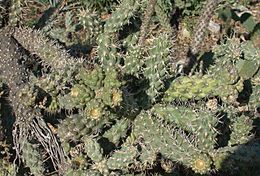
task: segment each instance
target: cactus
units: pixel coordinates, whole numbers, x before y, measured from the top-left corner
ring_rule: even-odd
[[[99,119],[99,121],[95,119],[90,118],[86,118],[82,116],[78,115],[72,115],[72,116],[65,119],[64,119],[60,125],[58,132],[58,135],[61,141],[65,141],[67,142],[71,140],[75,141],[80,140],[82,136],[94,133],[100,128],[104,125]],[[67,132],[70,131],[70,133]]]
[[[163,81],[167,79],[169,76],[169,74],[167,70],[167,66],[169,61],[169,57],[170,47],[169,36],[165,35],[167,36],[158,36],[158,38],[153,40],[154,44],[153,43],[152,48],[148,50],[148,54],[149,56],[144,60],[146,67],[143,72],[144,76],[149,79],[149,89],[147,90],[147,94],[153,99],[160,95],[159,94],[160,90],[164,88],[164,83]]]
[[[253,175],[259,175],[259,111],[259,50],[257,46],[257,17],[253,26],[248,24],[257,15],[252,4],[248,3],[210,0],[204,1],[138,0],[59,1],[24,2],[16,0],[6,2],[0,1],[0,103],[1,107],[0,130],[0,175],[156,175],[207,175],[229,173],[233,175],[242,175],[248,172]],[[233,15],[228,17],[230,24],[223,24],[214,12],[221,11],[228,4]],[[185,32],[182,27],[184,23],[194,31],[189,33],[189,37],[183,39]],[[219,25],[219,34],[206,28],[213,24]],[[241,6],[247,6],[246,14],[250,12],[250,20],[243,21],[245,12]],[[213,46],[204,49],[203,39]],[[229,14],[220,12],[222,19]],[[6,116],[15,121],[10,123]]]
[[[91,12],[90,9],[81,9],[83,10],[79,10],[78,16],[80,24],[82,24],[84,28],[85,31],[89,33],[89,38],[92,39],[92,36],[96,36],[100,33],[101,27],[100,20],[99,22],[98,16],[95,12]]]
[[[172,123],[175,124],[183,129],[192,133],[196,135],[197,137],[198,142],[198,146],[197,147],[205,151],[209,151],[213,149],[215,145],[215,139],[216,135],[215,131],[215,127],[219,121],[218,117],[215,116],[215,115],[208,111],[204,110],[199,110],[193,109],[189,107],[173,107],[169,105],[159,105],[159,104],[154,106],[152,112],[159,118],[168,122],[168,123]]]
[[[42,60],[45,65],[51,66],[51,68],[56,69],[62,69],[62,70],[69,65],[73,65],[73,61],[74,63],[76,61],[68,55],[68,53],[61,50],[61,46],[58,45],[51,41],[46,37],[40,31],[36,31],[31,29],[21,28],[16,28],[15,31],[14,35],[15,37],[24,48],[28,50],[33,54],[37,54]]]
[[[232,122],[231,130],[232,132],[230,137],[229,144],[227,145],[231,146],[235,144],[243,144],[251,139],[254,136],[249,132],[251,131],[253,127],[252,122],[253,122],[251,118],[244,115],[242,115],[240,116],[235,118],[233,124]]]
[[[104,27],[104,33],[99,36],[98,39],[98,44],[99,44],[98,48],[98,52],[99,60],[100,58],[103,65],[103,67],[108,71],[110,67],[115,66],[115,65],[118,61],[117,62],[116,50],[116,46],[114,42],[115,38],[114,33],[118,31],[123,25],[128,23],[130,18],[134,15],[134,13],[138,8],[140,6],[140,2],[138,1],[130,0],[123,0],[119,7],[115,10],[111,16],[106,22],[106,23]],[[113,37],[110,36],[112,33]]]
[[[43,175],[44,171],[44,166],[43,162],[44,158],[43,159],[41,155],[37,149],[37,145],[30,144],[29,142],[26,142],[23,148],[23,150],[22,157],[26,166],[26,167],[30,168],[30,170],[31,174],[38,175]]]
[[[138,72],[141,67],[143,63],[143,61],[141,59],[141,50],[139,46],[130,46],[128,52],[125,57],[125,65],[124,67],[125,73],[134,75],[135,74]]]
[[[138,153],[136,147],[132,145],[130,140],[129,138],[125,144],[124,142],[124,144],[120,150],[116,150],[112,155],[107,161],[107,165],[109,169],[115,170],[119,168],[119,169],[123,170],[123,171],[128,169],[129,167],[130,169],[130,165],[133,164]]]
[[[75,76],[78,81],[79,79],[79,82],[84,84],[89,87],[93,90],[94,90],[101,87],[102,86],[102,82],[104,78],[104,74],[103,73],[102,68],[98,67],[90,71],[83,68],[82,67],[82,71],[80,70],[78,74]]]
[[[94,93],[91,89],[84,85],[76,84],[71,88],[70,94],[67,94],[58,98],[59,103],[61,107],[67,109],[80,108],[84,108],[86,104],[87,103],[94,97]]]
[[[192,99],[199,100],[206,97],[219,96],[223,101],[227,101],[228,102],[230,97],[237,97],[240,90],[241,92],[242,90],[242,86],[243,86],[241,81],[233,85],[229,84],[227,84],[229,80],[228,75],[230,74],[226,74],[222,72],[223,76],[221,75],[217,78],[221,78],[219,79],[213,77],[215,76],[209,75],[205,75],[201,76],[197,74],[193,75],[189,77],[186,76],[180,77],[173,81],[170,87],[166,92],[165,96],[164,97],[164,101],[169,102],[173,101],[174,99],[178,99],[182,101],[186,101],[190,99]]]
[[[117,146],[119,145],[121,139],[125,137],[126,136],[128,135],[126,134],[129,127],[130,122],[129,121],[129,120],[123,118],[123,119],[118,120],[114,126],[113,125],[111,129],[110,129],[104,133],[103,137],[107,138],[108,140]]]
[[[84,141],[85,147],[85,151],[90,158],[95,162],[100,162],[103,158],[103,154],[102,149],[99,145],[96,140],[89,138],[86,136],[81,139]]]
[[[104,105],[101,101],[95,100],[90,101],[86,106],[85,111],[85,113],[87,118],[93,119],[97,119],[97,120],[101,118],[103,117],[101,116],[103,116],[105,112],[104,113],[105,108],[104,110]]]
[[[258,70],[258,72],[252,79],[252,91],[253,91],[251,95],[250,94],[249,105],[250,109],[257,110],[258,107],[259,109],[260,105],[259,101],[260,99],[260,81],[259,77],[260,73]]]
[[[206,173],[210,170],[210,166],[212,162],[210,158],[206,155],[201,152],[194,146],[192,142],[183,132],[177,130],[173,135],[171,130],[164,126],[155,122],[149,114],[144,113],[139,115],[136,120],[135,123],[134,133],[136,137],[142,137],[145,141],[150,142],[147,144],[152,147],[154,151],[161,151],[162,155],[174,161],[182,162],[186,165],[190,167],[196,172],[201,173],[201,174]],[[165,138],[161,138],[162,135]]]
[[[210,20],[212,17],[213,13],[220,1],[218,0],[208,0],[205,5],[204,8],[205,9],[202,9],[203,14],[201,14],[200,18],[197,25],[194,37],[192,41],[192,44],[191,51],[193,54],[197,54],[199,47],[201,44],[205,36],[205,33]]]

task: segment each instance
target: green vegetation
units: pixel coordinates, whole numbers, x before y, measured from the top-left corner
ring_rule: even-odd
[[[144,175],[209,175],[215,173],[222,175],[260,175],[260,71],[260,26],[258,9],[260,5],[257,1],[176,0],[59,0],[0,0],[0,158],[0,176],[23,175],[61,175],[70,176],[91,175],[95,176]]]

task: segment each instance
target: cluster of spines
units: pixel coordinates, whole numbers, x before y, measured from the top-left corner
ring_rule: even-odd
[[[253,120],[248,116],[244,115],[240,115],[233,118],[232,119],[230,141],[229,139],[228,145],[231,146],[239,144],[241,145],[246,143],[252,139],[254,135],[252,134],[251,133],[251,132],[253,128]]]
[[[128,135],[126,134],[129,129],[130,123],[131,122],[127,119],[122,118],[122,119],[116,121],[116,124],[112,126],[112,128],[108,130],[104,133],[103,137],[106,138],[115,145],[118,146],[121,140],[126,136]]]
[[[141,68],[144,62],[141,58],[142,58],[142,50],[140,46],[132,44],[129,41],[130,45],[131,46],[129,46],[126,54],[124,58],[124,67],[123,69],[126,74],[129,74],[138,76],[138,72]]]
[[[163,156],[172,160],[176,162],[180,162],[187,166],[191,167],[195,172],[203,174],[208,172],[211,168],[211,164],[212,162],[209,156],[206,155],[194,146],[195,142],[194,139],[190,139],[190,137],[186,135],[183,131],[175,129],[171,129],[164,125],[149,114],[144,112],[139,115],[136,119],[134,123],[134,127],[133,131],[134,135],[138,138],[143,138],[147,145],[149,145],[155,151],[160,152]],[[163,136],[163,138],[160,137]]]
[[[194,37],[192,42],[191,51],[193,54],[197,54],[197,53],[202,42],[205,36],[206,31],[209,24],[210,20],[214,14],[214,10],[215,10],[220,1],[221,0],[207,0],[205,5],[202,10],[202,13],[198,21],[198,23],[195,29],[195,32]]]
[[[189,107],[185,107],[181,106],[174,107],[171,105],[164,105],[156,104],[152,109],[152,113],[158,118],[163,121],[165,121],[168,123],[173,124],[190,133],[196,138],[197,142],[197,147],[202,150],[205,151],[210,151],[214,149],[215,143],[216,132],[216,128],[215,128],[219,121],[218,117],[208,110],[202,110]]]
[[[131,166],[132,163],[133,165],[138,154],[138,151],[136,147],[131,144],[131,143],[127,141],[122,145],[120,150],[116,150],[112,155],[107,161],[107,163],[108,167],[112,170],[120,169],[123,171],[127,172],[128,170]]]
[[[159,21],[161,26],[163,26],[163,29],[168,33],[172,33],[172,29],[170,19],[171,21],[170,13],[172,12],[173,8],[172,9],[173,5],[170,1],[157,1],[157,3],[155,7],[156,18],[157,16],[158,20]]]
[[[70,65],[75,65],[76,60],[73,58],[66,52],[57,44],[53,41],[47,38],[42,32],[28,28],[15,28],[14,37],[22,46],[32,54],[36,54],[39,58],[40,57],[44,65],[49,66],[54,69],[59,70],[63,70]]]
[[[140,2],[138,1],[130,0],[123,0],[118,7],[111,15],[104,26],[104,31],[98,38],[98,56],[102,64],[104,69],[107,70],[111,69],[118,62],[117,57],[117,46],[115,41],[116,39],[116,32],[118,32],[123,26],[129,22],[130,18],[134,16],[134,12],[137,11],[138,7],[140,6]]]
[[[93,38],[96,38],[101,32],[101,23],[98,19],[98,17],[97,12],[93,11],[90,10],[92,9],[85,8],[87,9],[83,9],[79,10],[78,18],[80,23],[81,24],[88,35],[86,39],[93,40]]]
[[[169,39],[169,35],[162,35],[153,40],[152,48],[148,49],[148,55],[149,56],[144,59],[145,68],[143,68],[143,73],[145,77],[149,80],[149,87],[147,91],[147,93],[151,98],[153,101],[159,96],[159,92],[164,88],[164,82],[168,77],[169,79],[169,74],[167,68],[167,66],[169,62],[169,56],[171,45],[171,43]]]

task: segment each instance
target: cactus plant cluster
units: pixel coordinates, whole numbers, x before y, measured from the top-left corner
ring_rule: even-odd
[[[0,162],[0,175],[64,175],[68,176],[89,175],[111,176],[124,175],[210,175],[216,173],[220,175],[260,175],[260,126],[259,122],[260,106],[260,65],[259,26],[253,6],[260,6],[259,2],[252,1],[244,2],[219,1],[209,0],[205,1],[195,0],[184,1],[160,0],[104,0],[90,1],[62,0],[58,1],[34,0],[0,0]],[[248,14],[249,19],[242,18],[237,11],[243,9]],[[195,19],[197,25],[188,30],[186,23],[194,24]],[[213,25],[219,27],[218,34],[211,30]],[[208,42],[213,46],[205,47],[204,41]]]

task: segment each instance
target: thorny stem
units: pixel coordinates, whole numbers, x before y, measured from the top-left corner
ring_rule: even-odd
[[[198,62],[196,58],[196,56],[198,53],[200,46],[201,46],[204,39],[207,28],[209,24],[210,20],[214,14],[214,11],[220,2],[222,0],[207,0],[207,1],[202,10],[203,13],[201,14],[196,26],[195,30],[195,34],[193,39],[191,43],[192,45],[190,48],[190,52],[185,62],[185,66],[189,67],[188,71],[189,69],[190,71],[191,67],[193,71],[190,72],[191,75],[194,70],[196,70],[192,67],[197,66],[196,62]]]
[[[153,15],[155,8],[155,7],[157,0],[150,0],[148,3],[148,4],[145,14],[142,25],[141,24],[140,35],[138,43],[140,47],[141,46],[144,44],[144,43],[148,27],[149,27],[150,20],[152,15]]]
[[[220,1],[221,0],[207,0],[207,1],[202,11],[203,13],[201,14],[195,29],[195,33],[194,37],[192,41],[191,51],[193,54],[197,54],[198,52],[198,50],[202,43],[204,39],[207,28],[209,24],[210,20],[214,14],[215,13],[213,13]]]

